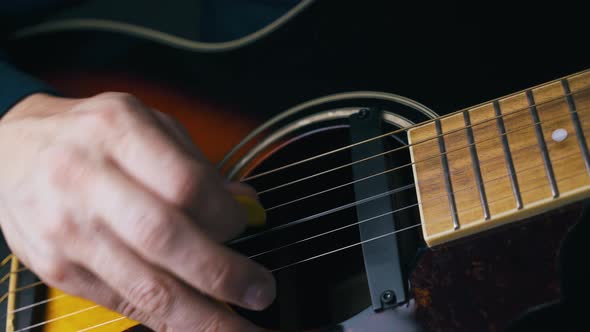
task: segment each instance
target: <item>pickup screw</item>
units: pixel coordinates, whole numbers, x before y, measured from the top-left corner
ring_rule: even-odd
[[[384,304],[390,304],[396,301],[396,297],[394,292],[390,290],[385,290],[381,295],[381,299]]]
[[[369,114],[369,110],[365,108],[361,109],[360,109],[358,113],[358,117],[359,119],[363,119],[367,117]]]

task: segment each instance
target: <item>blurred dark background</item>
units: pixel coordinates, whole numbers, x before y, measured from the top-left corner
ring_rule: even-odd
[[[586,44],[588,29],[582,2],[495,1],[491,2],[442,1],[358,1],[320,0],[277,32],[247,47],[228,52],[207,54],[177,50],[151,42],[108,32],[89,31],[54,34],[6,43],[14,59],[25,69],[58,68],[73,70],[78,67],[130,72],[163,80],[200,95],[235,106],[264,118],[297,103],[329,93],[353,90],[379,90],[397,93],[417,100],[442,113],[472,105],[587,68],[590,58]],[[113,19],[146,26],[184,37],[208,41],[224,41],[246,34],[268,23],[298,2],[293,0],[219,1],[73,1],[64,6],[35,11],[38,15],[14,13],[2,23],[13,28],[57,17],[61,18],[84,17]]]

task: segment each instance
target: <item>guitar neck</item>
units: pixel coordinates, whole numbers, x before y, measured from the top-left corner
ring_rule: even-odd
[[[409,130],[408,135],[420,210],[424,239],[430,247],[474,234],[535,215],[590,196],[590,160],[588,148],[590,133],[590,70],[570,76],[437,119]]]

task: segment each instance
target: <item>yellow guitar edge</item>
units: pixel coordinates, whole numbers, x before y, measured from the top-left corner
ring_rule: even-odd
[[[69,295],[55,288],[48,288],[47,295],[47,299],[56,299],[47,303],[45,319],[47,323],[42,332],[72,332],[76,331],[83,332],[87,331],[98,332],[120,332],[140,324],[115,312],[84,299]]]

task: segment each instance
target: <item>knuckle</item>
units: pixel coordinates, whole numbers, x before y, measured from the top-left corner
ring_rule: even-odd
[[[121,110],[129,109],[140,104],[140,100],[131,94],[123,92],[105,92],[95,97],[95,99],[101,102],[111,106],[113,108]]]
[[[169,187],[172,203],[181,206],[193,200],[200,190],[202,185],[201,179],[205,175],[198,171],[198,168],[187,166],[183,163],[179,163],[182,165],[173,172],[171,172],[170,183]]]
[[[220,294],[224,293],[227,287],[230,283],[230,279],[232,275],[232,264],[222,259],[217,258],[215,259],[212,258],[205,262],[199,271],[201,271],[203,285],[201,285],[202,289],[205,289],[209,292],[215,294]]]
[[[60,260],[52,260],[47,262],[39,264],[36,264],[37,274],[47,283],[58,288],[64,286],[62,285],[67,285],[69,277],[67,272],[70,271],[70,265]]]
[[[131,304],[132,303],[126,300],[122,300],[116,305],[114,309],[122,315],[131,318],[136,318],[140,312],[135,305]]]
[[[241,233],[247,227],[247,218],[245,210],[235,201],[230,198],[228,199],[223,199],[218,196],[208,195],[199,200],[202,205],[201,211],[206,215],[208,220],[216,220],[215,224],[204,225],[207,229],[207,227],[216,234],[227,240]],[[218,225],[224,225],[221,227]]]
[[[90,119],[91,125],[98,129],[102,131],[107,130],[105,131],[111,130],[120,126],[121,119],[126,113],[126,109],[113,104],[113,102],[105,103],[104,101],[100,108],[95,111],[91,113]]]
[[[70,241],[80,236],[80,225],[75,220],[73,216],[69,213],[64,211],[65,212],[59,212],[54,216],[48,218],[46,222],[43,223],[42,233],[45,239],[56,245],[62,244],[64,240]]]
[[[125,99],[134,100],[136,99],[132,94],[124,92],[110,91],[106,92],[104,92],[99,94],[94,97],[97,99]]]
[[[128,298],[131,303],[137,304],[143,312],[151,314],[163,315],[167,315],[172,311],[174,300],[170,287],[166,285],[163,281],[155,278],[146,278],[136,284],[129,291]],[[133,305],[128,305],[127,308],[122,308],[129,312],[135,310]]]
[[[50,184],[51,184],[62,190],[67,190],[76,187],[88,177],[91,173],[89,169],[89,164],[86,159],[85,153],[81,150],[72,146],[61,146],[63,147],[52,148],[45,151],[44,155],[45,167]]]
[[[170,252],[175,239],[175,230],[174,226],[170,221],[168,213],[161,209],[152,209],[154,210],[140,215],[135,222],[137,231],[137,244],[142,251],[154,253],[155,252],[165,254]]]
[[[92,105],[86,107],[92,111],[86,113],[91,125],[101,130],[107,130],[117,128],[128,122],[137,109],[140,104],[139,100],[130,94],[113,92],[100,94],[89,101]]]
[[[114,310],[124,316],[129,318],[143,323],[150,326],[155,331],[169,331],[167,325],[159,320],[148,313],[142,311],[136,306],[132,304],[126,300],[122,300],[117,303],[111,307]]]

